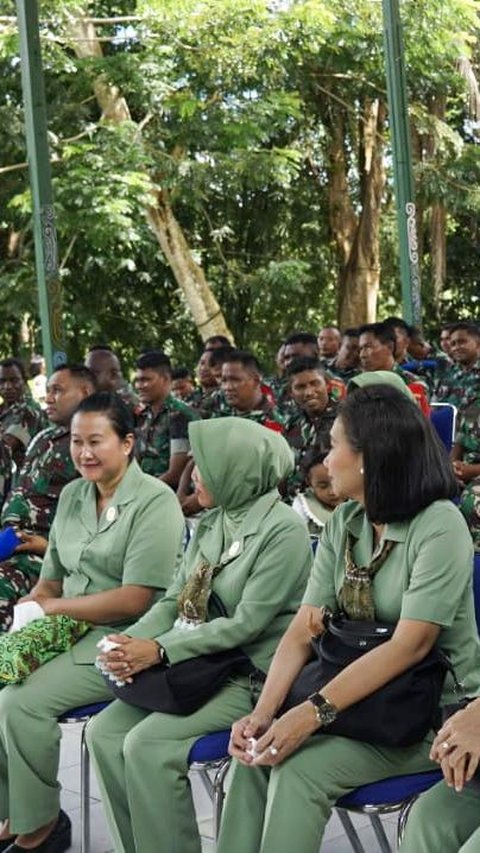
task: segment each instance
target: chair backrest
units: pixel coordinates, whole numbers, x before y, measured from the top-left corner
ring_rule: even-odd
[[[447,403],[430,403],[431,409],[430,418],[431,422],[449,453],[454,443],[455,436],[457,413],[457,409],[453,404]]]
[[[480,553],[476,553],[474,557],[473,578],[473,589],[475,613],[478,630],[480,634]]]

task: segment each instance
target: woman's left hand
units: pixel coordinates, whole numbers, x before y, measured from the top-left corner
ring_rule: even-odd
[[[305,740],[319,728],[314,707],[311,702],[306,701],[286,713],[280,718],[272,723],[268,730],[258,741],[255,748],[258,755],[251,764],[251,766],[274,766],[280,763],[292,753],[298,749]]]
[[[155,640],[133,638],[123,635],[112,634],[107,636],[108,640],[117,643],[119,647],[99,656],[102,665],[119,680],[130,681],[135,674],[161,662],[161,653],[159,644]]]

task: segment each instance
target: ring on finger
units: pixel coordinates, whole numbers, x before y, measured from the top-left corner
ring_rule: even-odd
[[[442,747],[444,750],[448,750],[450,747],[450,745],[447,740],[442,743]]]
[[[278,749],[274,746],[270,746],[269,749],[270,754],[274,756],[278,754]]]

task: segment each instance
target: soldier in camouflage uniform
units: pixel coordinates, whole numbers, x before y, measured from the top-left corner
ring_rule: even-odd
[[[276,431],[282,432],[284,419],[269,396],[262,391],[260,367],[256,358],[250,352],[238,350],[231,350],[222,366],[221,388],[202,409],[202,417],[213,418],[231,416],[238,416],[246,418]]]
[[[319,355],[317,339],[313,334],[302,332],[291,334],[283,343],[283,362],[286,372],[284,376],[270,380],[270,386],[274,394],[277,406],[282,416],[286,418],[297,413],[296,405],[291,395],[290,381],[288,375],[288,369],[294,360],[305,357],[314,359],[318,361]],[[338,403],[346,395],[346,386],[342,379],[328,369],[323,368],[323,372],[326,379],[329,399],[333,403]]]
[[[338,354],[340,348],[342,336],[340,331],[337,327],[332,326],[321,328],[317,338],[319,357],[319,362],[323,368],[329,370],[332,366]]]
[[[7,631],[11,624],[14,604],[23,596],[28,594],[37,581],[61,489],[77,475],[70,456],[70,423],[74,410],[81,401],[95,390],[95,376],[84,366],[66,366],[56,370],[49,379],[47,387],[47,416],[52,424],[37,435],[28,446],[24,463],[16,479],[15,486],[7,497],[2,511],[1,522],[3,526],[12,525],[17,529],[22,541],[12,557],[0,563],[0,631]]]
[[[94,346],[89,350],[85,362],[86,366],[93,372],[96,378],[98,390],[116,393],[127,406],[135,418],[141,410],[140,400],[123,376],[120,362],[117,356],[110,347],[104,346]]]
[[[24,460],[26,448],[33,437],[47,425],[47,419],[39,405],[34,401],[30,395],[22,362],[14,358],[9,358],[0,362],[0,392],[3,402],[0,407],[0,506],[10,487],[15,470],[19,470]]]
[[[449,343],[451,356],[454,362],[453,366],[447,363],[440,364],[435,372],[435,386],[434,397],[435,401],[451,403],[457,407],[461,416],[465,409],[480,398],[480,328],[474,324],[466,322],[460,322],[451,325]]]
[[[307,450],[313,447],[324,453],[330,449],[330,431],[336,416],[337,404],[329,400],[327,382],[321,365],[316,358],[300,358],[293,361],[287,371],[290,383],[292,397],[296,405],[296,411],[290,413],[286,422],[285,437],[295,453],[295,472],[289,479],[287,486],[287,495],[292,500],[302,483],[302,475],[300,465]]]
[[[359,334],[358,329],[350,328],[343,332],[340,348],[337,355],[331,364],[329,369],[331,374],[342,381],[345,385],[360,372],[359,351]]]
[[[395,362],[396,344],[396,336],[393,328],[383,323],[375,323],[362,326],[359,330],[360,335],[359,342],[361,371],[368,371],[385,370],[392,371],[401,377],[405,383],[410,389],[425,415],[429,414],[428,391],[426,382],[416,375],[405,370]]]
[[[137,417],[135,454],[143,471],[157,477],[176,489],[187,460],[190,447],[188,437],[188,425],[190,421],[198,419],[198,415],[188,406],[171,395],[171,364],[169,358],[162,352],[152,351],[143,354],[137,359],[135,383],[143,409]]]
[[[470,404],[461,414],[454,446],[452,450],[452,457],[454,469],[462,488],[459,507],[466,519],[474,542],[475,550],[480,552],[480,396],[476,401]]]

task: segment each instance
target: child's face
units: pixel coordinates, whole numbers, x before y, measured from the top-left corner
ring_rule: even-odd
[[[316,498],[323,504],[334,509],[342,500],[332,491],[331,482],[327,469],[324,464],[317,464],[312,467],[308,474],[308,482]]]

